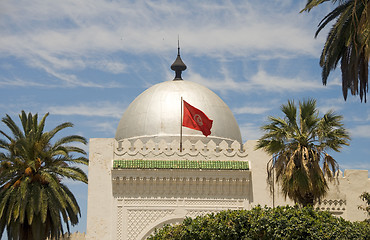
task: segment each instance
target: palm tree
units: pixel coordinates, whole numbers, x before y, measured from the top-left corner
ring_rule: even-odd
[[[348,89],[354,95],[360,95],[360,99],[366,101],[366,94],[368,91],[368,66],[370,55],[370,0],[308,0],[306,6],[302,11],[309,11],[314,7],[319,5],[325,2],[330,1],[334,4],[338,2],[338,6],[320,21],[315,36],[316,37],[323,28],[330,22],[336,20],[328,34],[320,59],[320,65],[322,68],[322,81],[325,86],[330,72],[336,68],[339,61],[341,62],[342,82],[342,90],[344,99],[347,99]]]
[[[359,206],[358,208],[363,210],[368,213],[366,214],[370,217],[370,193],[368,192],[364,192],[360,195],[360,199],[365,202],[366,205],[364,206]],[[366,221],[370,223],[370,218],[366,219],[365,221]]]
[[[281,189],[285,197],[288,197],[294,201],[304,206],[312,205],[318,200],[325,195],[328,189],[327,180],[333,180],[334,174],[338,169],[338,165],[334,158],[327,153],[330,149],[338,152],[343,145],[348,145],[349,135],[341,122],[342,116],[336,114],[332,111],[328,112],[320,119],[315,100],[310,99],[299,103],[299,110],[292,100],[285,105],[281,105],[281,110],[285,114],[284,119],[270,116],[268,124],[261,127],[265,134],[258,140],[257,149],[263,149],[273,156],[267,167],[268,173],[268,181],[272,187],[274,181],[281,185]],[[273,178],[275,172],[275,181]],[[322,161],[322,169],[320,166]]]
[[[52,143],[52,138],[63,129],[74,126],[68,122],[59,125],[50,131],[43,131],[48,113],[38,123],[38,115],[26,114],[23,110],[19,117],[22,125],[22,129],[17,126],[10,116],[6,115],[2,120],[9,129],[10,134],[0,131],[5,140],[0,139],[0,176],[0,237],[6,227],[9,240],[14,239],[40,239],[53,238],[58,239],[64,232],[62,221],[64,222],[69,233],[69,225],[77,225],[80,214],[80,209],[76,200],[71,191],[61,182],[63,178],[67,178],[87,183],[87,176],[81,169],[73,164],[88,164],[85,150],[72,145],[76,143],[87,144],[86,138],[76,135],[66,136]],[[78,156],[71,155],[76,153]]]

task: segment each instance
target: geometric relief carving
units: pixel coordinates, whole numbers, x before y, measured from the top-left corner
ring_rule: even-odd
[[[230,207],[234,206],[237,207],[238,205],[238,200],[210,200],[212,199],[206,200],[196,199],[192,199],[190,200],[185,200],[185,205],[187,206],[189,205],[194,206],[211,206],[215,207],[220,206],[226,206]]]
[[[128,234],[127,239],[130,240],[135,240],[138,235],[142,232],[144,228],[160,219],[173,214],[174,210],[128,210]]]
[[[122,238],[123,230],[123,208],[122,206],[118,206],[117,213],[117,239],[122,239],[123,237]]]
[[[188,210],[187,215],[186,213],[186,217],[189,217],[194,218],[198,216],[204,216],[211,213],[215,213],[215,214],[221,211],[222,210]]]
[[[125,199],[124,201],[124,205],[127,206],[170,206],[175,206],[177,203],[177,201],[173,199]]]
[[[315,206],[321,210],[334,211],[345,211],[346,209],[346,200],[342,199],[326,199],[322,200]]]
[[[245,200],[237,199],[197,199],[179,198],[175,199],[157,198],[146,199],[136,198],[117,198],[117,239],[122,239],[124,234],[123,229],[123,209],[127,209],[127,233],[125,234],[129,240],[134,240],[140,235],[145,228],[161,219],[171,216],[176,217],[175,209],[184,209],[186,212],[185,216],[194,218],[198,216],[203,216],[212,213],[217,213],[220,211],[228,209],[241,209]],[[161,207],[162,209],[146,209],[142,207]],[[167,206],[167,210],[162,208]]]
[[[150,198],[146,199],[138,198],[118,198],[118,206],[131,207],[138,206],[136,207],[147,206],[159,206],[163,207],[165,206],[169,207],[170,206],[174,207],[179,206],[194,206],[221,207],[234,208],[243,207],[243,200],[237,199],[195,199],[179,198],[175,199],[157,198]]]
[[[204,200],[198,199],[200,200],[185,200],[185,206],[204,206],[208,209],[188,209],[186,215],[188,217],[194,218],[198,216],[203,216],[212,213],[216,214],[217,213],[224,210],[232,209],[236,209],[243,208],[242,205],[243,205],[243,201],[233,200]]]

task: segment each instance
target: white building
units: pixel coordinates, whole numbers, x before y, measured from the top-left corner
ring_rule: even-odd
[[[270,157],[263,150],[255,150],[256,141],[249,141],[242,143],[239,127],[230,109],[217,95],[205,87],[198,84],[181,79],[181,72],[186,69],[179,55],[171,68],[177,73],[174,80],[160,83],[146,90],[133,101],[124,114],[118,126],[115,138],[97,139],[90,140],[87,228],[87,239],[110,239],[139,240],[144,239],[163,224],[180,222],[187,216],[191,217],[227,209],[250,209],[257,204],[273,206],[273,199],[266,181],[266,165]],[[357,207],[362,204],[359,197],[362,192],[370,190],[370,181],[366,170],[347,170],[338,174],[338,184],[331,186],[327,196],[318,207],[329,210],[335,214],[349,220],[363,220],[367,215]],[[183,141],[182,150],[180,148],[181,108],[181,97],[192,105],[204,111],[213,121],[212,134],[205,138],[201,132],[186,128],[182,129]],[[274,205],[292,204],[275,192]]]

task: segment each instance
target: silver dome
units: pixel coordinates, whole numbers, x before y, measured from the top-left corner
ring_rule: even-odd
[[[201,132],[189,128],[183,127],[183,141],[188,140],[192,142],[196,141],[200,139],[204,142],[213,139],[217,144],[223,140],[230,142],[236,140],[242,143],[241,135],[239,127],[229,107],[213,92],[207,88],[197,83],[180,80],[175,81],[169,81],[157,84],[151,87],[138,96],[129,106],[123,115],[119,123],[115,136],[116,140],[129,139],[140,139],[145,142],[150,139],[157,141],[163,139],[167,141],[179,140],[181,123],[181,97],[191,105],[203,111],[213,122],[211,133],[208,137],[203,136]]]

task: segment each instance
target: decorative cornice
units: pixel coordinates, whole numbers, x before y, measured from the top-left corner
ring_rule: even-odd
[[[174,198],[178,197],[197,198],[203,197],[210,198],[222,198],[247,199],[250,193],[251,187],[251,172],[248,170],[209,170],[205,171],[198,169],[190,170],[176,169],[119,169],[117,170],[112,170],[112,185],[114,197],[119,198],[125,197],[134,198],[151,198],[155,197]]]
[[[126,139],[115,142],[116,145],[114,153],[117,160],[123,157],[133,157],[138,158],[138,156],[155,158],[156,157],[194,157],[198,157],[200,156],[206,158],[212,157],[213,158],[245,158],[247,154],[242,145],[237,141],[235,141],[229,144],[225,141],[223,141],[218,145],[211,140],[207,144],[199,140],[195,143],[191,143],[188,139],[183,144],[182,152],[180,149],[179,141],[167,142],[163,140],[156,142],[149,140],[148,142],[144,143],[139,139],[133,142]]]
[[[135,159],[131,160],[113,160],[113,169],[191,169],[214,170],[249,170],[249,165],[247,161],[241,161],[219,160],[144,160]]]

